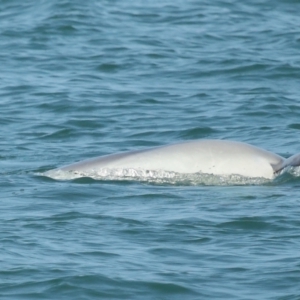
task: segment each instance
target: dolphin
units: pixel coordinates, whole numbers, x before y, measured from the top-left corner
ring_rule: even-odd
[[[252,145],[241,142],[221,140],[197,140],[195,141],[188,141],[174,144],[155,147],[147,149],[107,155],[86,160],[65,166],[54,170],[80,172],[84,173],[91,172],[99,172],[104,169],[114,170],[115,169],[132,169],[150,171],[154,171],[159,170],[190,174],[195,173],[201,173],[217,175],[238,175],[251,178],[260,178],[273,179],[284,169],[290,166],[300,166],[300,153],[292,156],[288,159]]]

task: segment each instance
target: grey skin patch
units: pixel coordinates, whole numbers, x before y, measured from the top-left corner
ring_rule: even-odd
[[[288,167],[295,167],[300,166],[300,153],[298,153],[292,156],[287,159],[283,160],[283,161],[276,165],[272,165],[274,172],[274,174],[278,174],[280,172],[284,169]]]

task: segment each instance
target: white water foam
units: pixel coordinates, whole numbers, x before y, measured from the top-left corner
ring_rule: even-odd
[[[272,180],[261,178],[251,178],[238,175],[216,175],[200,173],[189,174],[185,174],[160,170],[151,170],[133,169],[129,168],[127,169],[106,169],[104,168],[97,171],[92,170],[87,172],[71,171],[64,171],[57,169],[48,171],[40,175],[46,176],[56,180],[71,180],[86,177],[96,180],[104,180],[137,181],[161,184],[182,185],[259,185],[272,182]]]

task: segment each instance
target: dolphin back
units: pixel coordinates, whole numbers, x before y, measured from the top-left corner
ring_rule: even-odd
[[[113,169],[157,170],[188,174],[193,173],[201,173],[219,175],[240,175],[246,177],[259,177],[271,179],[283,168],[286,161],[283,157],[251,145],[239,142],[219,140],[201,140],[197,141],[188,141],[180,143],[156,147],[148,149],[109,155],[83,161],[60,168],[61,171],[96,172],[101,172],[102,169]]]

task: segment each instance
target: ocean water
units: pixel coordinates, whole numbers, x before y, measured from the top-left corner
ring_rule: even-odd
[[[66,164],[101,155],[203,138],[236,140],[252,144],[286,157],[300,152],[299,135],[300,131],[300,2],[296,0],[236,1],[232,0],[200,1],[168,1],[114,0],[92,1],[66,0],[41,1],[0,0],[0,166],[1,206],[0,232],[0,299],[286,299],[300,299],[300,198],[299,194],[300,178],[297,174],[286,174],[278,180],[265,183],[230,184],[216,185],[212,183],[161,182],[83,178],[68,180],[56,180],[43,175],[47,171]]]

